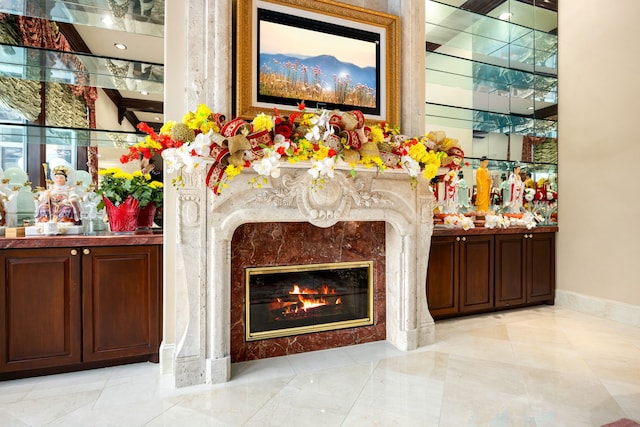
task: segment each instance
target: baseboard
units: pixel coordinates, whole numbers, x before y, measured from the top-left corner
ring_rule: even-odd
[[[578,293],[561,290],[556,290],[555,303],[558,306],[619,322],[640,327],[640,306],[637,306]]]

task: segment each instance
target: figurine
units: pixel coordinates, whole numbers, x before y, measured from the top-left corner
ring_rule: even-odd
[[[520,165],[513,166],[513,170],[509,178],[510,190],[509,208],[508,209],[509,213],[520,213],[523,205],[524,188],[525,187],[520,174]]]
[[[53,168],[52,175],[53,181],[38,199],[38,205],[36,213],[36,221],[40,223],[52,221],[76,224],[80,224],[80,217],[79,198],[72,187],[66,183],[69,172],[69,168],[63,165]]]
[[[477,212],[489,212],[489,208],[492,183],[492,179],[489,171],[487,167],[489,162],[486,156],[482,156],[481,159],[480,168],[476,172],[476,198],[475,203]]]
[[[511,186],[507,180],[506,172],[501,175],[501,182],[499,187],[501,192],[503,206],[507,206],[511,198]]]
[[[458,179],[457,183],[458,191],[458,206],[462,208],[466,209],[470,207],[469,196],[469,189],[468,185],[465,180],[463,171],[458,171]]]

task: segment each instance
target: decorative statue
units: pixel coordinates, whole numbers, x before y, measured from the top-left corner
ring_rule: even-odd
[[[53,168],[52,173],[53,182],[49,183],[48,188],[42,193],[38,199],[38,205],[36,213],[36,222],[63,222],[79,224],[80,220],[79,197],[74,191],[73,187],[67,184],[67,178],[69,174],[69,168],[63,165]]]
[[[458,206],[466,209],[470,207],[469,196],[469,189],[468,185],[465,180],[463,171],[458,171],[458,179],[457,183],[458,191]]]
[[[458,209],[459,197],[459,192],[458,181],[455,170],[452,170],[444,175],[444,206],[443,213],[457,213]]]
[[[482,156],[481,159],[480,168],[476,172],[476,199],[475,203],[477,212],[489,212],[489,208],[492,183],[492,179],[487,166],[488,166],[489,161],[486,156]]]
[[[520,213],[523,203],[524,189],[525,187],[520,174],[520,165],[515,165],[509,178],[510,190],[509,213]]]
[[[506,173],[501,175],[501,179],[502,181],[500,184],[500,189],[502,198],[502,202],[503,206],[507,206],[509,202],[511,199],[511,186],[507,180],[507,178]]]

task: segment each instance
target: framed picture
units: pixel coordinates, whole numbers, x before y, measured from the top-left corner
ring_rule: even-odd
[[[282,114],[298,110],[298,103],[304,102],[308,112],[323,108],[342,111],[361,110],[368,120],[399,123],[399,17],[326,0],[247,0],[237,2],[236,116],[249,119],[260,113],[270,114],[275,107]]]

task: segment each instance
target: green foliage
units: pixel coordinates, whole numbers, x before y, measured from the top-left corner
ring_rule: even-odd
[[[138,171],[131,174],[124,172],[117,168],[112,168],[100,171],[102,178],[97,191],[98,194],[107,198],[116,206],[120,205],[129,196],[131,196],[139,201],[139,206],[142,208],[153,202],[157,207],[161,207],[163,200],[163,186],[161,182],[151,181],[150,175],[144,175]],[[98,205],[98,209],[103,207],[103,201]]]

